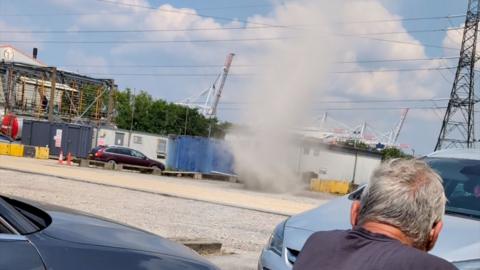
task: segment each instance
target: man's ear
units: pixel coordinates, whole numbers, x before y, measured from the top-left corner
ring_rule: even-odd
[[[351,206],[350,219],[350,221],[353,229],[358,223],[359,216],[361,207],[360,201],[356,200],[354,201],[353,202]]]
[[[429,251],[433,248],[438,238],[443,227],[443,221],[439,221],[434,225],[429,234],[428,244],[427,245],[426,250]]]

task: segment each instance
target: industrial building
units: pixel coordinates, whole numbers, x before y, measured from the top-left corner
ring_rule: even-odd
[[[98,79],[48,66],[37,59],[38,50],[34,48],[30,56],[10,45],[0,46],[0,116],[9,113],[13,114],[21,118],[34,119],[45,119],[49,121],[104,124],[111,124],[114,111],[115,85],[112,79]]]

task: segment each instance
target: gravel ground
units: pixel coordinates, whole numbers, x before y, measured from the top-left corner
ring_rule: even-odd
[[[225,253],[234,253],[229,255],[208,257],[223,269],[256,269],[256,263],[262,247],[266,242],[275,225],[282,221],[285,217],[276,215],[207,203],[152,194],[148,193],[67,180],[51,177],[0,170],[0,193],[48,203],[83,211],[144,229],[168,238],[197,239],[207,239],[222,242]],[[226,186],[224,188],[239,188],[232,184],[208,182],[208,185]],[[303,198],[299,199],[309,201],[315,198]],[[289,197],[294,195],[284,195]]]

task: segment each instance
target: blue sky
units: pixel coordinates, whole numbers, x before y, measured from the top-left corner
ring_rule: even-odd
[[[262,74],[263,67],[258,59],[269,50],[270,42],[183,43],[161,44],[142,43],[125,45],[123,41],[181,40],[285,37],[294,34],[289,30],[266,29],[261,30],[247,30],[203,31],[180,33],[12,33],[0,33],[0,42],[11,44],[29,53],[33,47],[39,47],[39,58],[46,63],[93,76],[114,78],[122,90],[127,87],[145,90],[156,97],[176,101],[192,96],[208,87],[220,70],[227,52],[237,53],[232,70],[233,74]],[[295,11],[308,0],[289,0],[285,1],[257,0],[230,1],[220,0],[175,0],[169,1],[149,0],[129,0],[117,1],[128,5],[115,4],[92,0],[64,0],[26,1],[0,0],[0,28],[7,30],[115,30],[209,28],[244,26],[244,21],[276,23],[285,22],[302,24],[302,18],[288,18],[290,9]],[[413,46],[353,38],[331,37],[339,44],[337,52],[341,60],[360,59],[427,58],[459,55],[457,50],[425,47],[421,44],[458,47],[459,40],[453,32],[447,39],[445,31],[422,33],[414,33],[418,30],[458,27],[463,23],[463,18],[453,18],[449,20],[423,20],[388,22],[350,26],[342,30],[379,32],[392,31],[414,31],[409,34],[385,36],[381,38],[419,42],[419,46]],[[329,75],[318,84],[325,84],[328,89],[319,91],[318,100],[347,100],[440,98],[449,96],[454,70],[410,73],[386,73]],[[328,14],[336,21],[380,20],[385,19],[442,16],[465,13],[467,1],[435,0],[367,0],[368,12],[357,12],[363,8],[346,6],[344,10],[338,10],[338,15]],[[413,110],[409,115],[399,141],[412,146],[418,153],[426,153],[433,149],[444,110],[426,111]],[[392,128],[400,117],[400,110],[330,111],[334,118],[353,126],[365,121],[382,131]],[[218,116],[223,120],[242,122],[239,111],[246,109],[243,105],[227,105],[231,102],[247,102],[248,76],[233,76],[227,80],[224,102]],[[353,66],[343,65],[333,65],[333,71],[367,70],[448,66],[456,65],[455,60],[444,60],[434,63],[364,63]],[[180,12],[194,12],[214,18],[159,12],[157,8],[188,8]],[[366,104],[365,107],[377,106],[382,107],[433,106],[432,103],[389,103],[377,105]],[[41,41],[106,41],[106,44],[52,44]],[[152,67],[166,65],[218,65],[218,67],[179,67],[171,68]],[[325,105],[321,102],[310,115],[312,119],[323,113]],[[202,74],[206,76],[191,77],[165,76],[172,73],[179,74]],[[133,8],[132,4],[151,8]],[[235,22],[218,18],[236,18]],[[34,42],[21,44],[20,40]],[[340,105],[330,104],[330,108]]]

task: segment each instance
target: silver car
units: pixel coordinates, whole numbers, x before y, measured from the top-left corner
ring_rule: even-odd
[[[440,150],[427,156],[423,159],[443,177],[446,194],[448,198],[443,230],[434,249],[430,252],[451,262],[461,270],[480,270],[480,150]],[[317,231],[340,229],[350,229],[349,214],[351,201],[359,199],[363,190],[363,187],[348,196],[333,200],[326,204],[312,210],[290,217],[276,227],[269,241],[263,250],[258,265],[258,270],[288,270],[292,268],[302,247],[310,235]]]

